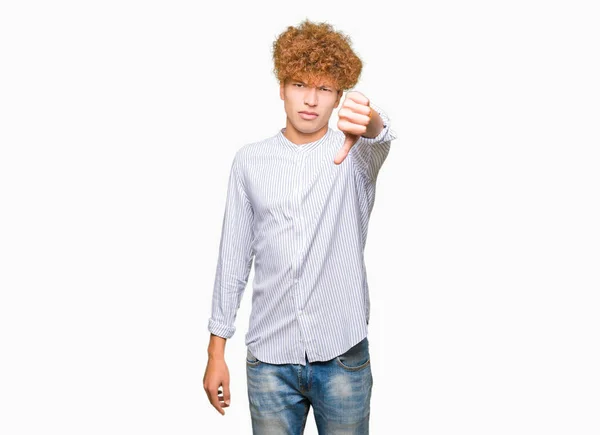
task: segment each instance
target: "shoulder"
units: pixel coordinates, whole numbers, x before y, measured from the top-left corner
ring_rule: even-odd
[[[277,135],[275,135],[270,137],[257,141],[245,144],[238,149],[235,156],[239,159],[247,159],[260,154],[261,152],[268,151],[271,147],[275,146]]]
[[[257,164],[265,156],[273,154],[273,149],[276,145],[276,140],[277,136],[275,135],[258,141],[247,143],[242,146],[235,152],[232,165],[241,173],[244,173]]]

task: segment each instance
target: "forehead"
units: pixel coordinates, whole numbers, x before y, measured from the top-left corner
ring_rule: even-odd
[[[335,80],[331,77],[325,75],[315,76],[301,74],[297,74],[299,75],[294,76],[289,80],[299,82],[313,86],[324,86],[335,87]]]

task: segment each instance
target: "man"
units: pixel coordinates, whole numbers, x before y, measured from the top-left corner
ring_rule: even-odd
[[[357,83],[363,64],[351,49],[349,38],[325,23],[315,23],[305,20],[297,28],[289,26],[273,43],[273,59],[287,118],[285,127],[270,138],[243,146],[236,153],[231,168],[212,303],[212,314],[207,326],[211,332],[204,386],[211,404],[222,414],[230,404],[229,373],[224,357],[225,342],[235,333],[234,323],[253,261],[255,266],[250,324],[245,339],[248,394],[254,434],[303,434],[310,405],[320,434],[368,434],[372,380],[368,346],[369,292],[363,256],[370,214],[374,203],[376,178],[395,136],[383,111],[373,110],[370,100],[359,92],[348,92],[339,112],[338,132],[328,127],[333,109],[338,107],[343,93]]]

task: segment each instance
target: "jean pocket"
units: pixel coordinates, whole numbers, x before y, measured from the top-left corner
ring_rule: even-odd
[[[367,336],[364,339],[344,353],[336,357],[335,360],[338,365],[348,371],[357,371],[365,368],[370,365],[370,356]]]
[[[249,349],[247,349],[246,363],[249,365],[255,366],[261,363],[260,362],[252,353],[251,353]]]

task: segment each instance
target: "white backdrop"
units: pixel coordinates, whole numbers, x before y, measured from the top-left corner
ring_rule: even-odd
[[[372,308],[369,334],[374,382],[370,416],[372,434],[570,434],[600,433],[599,207],[600,33],[592,1],[414,2],[355,1],[233,2],[155,1],[2,2],[0,15],[0,434],[251,434],[244,363],[253,270],[226,353],[231,376],[232,403],[223,417],[209,404],[202,386],[209,333],[207,329],[229,168],[235,152],[243,145],[272,135],[286,124],[271,61],[271,44],[279,33],[305,19],[327,21],[349,35],[365,67],[356,88],[387,112],[398,135],[379,176],[366,253]],[[305,434],[317,434],[311,410]],[[329,123],[335,129],[337,110]]]

